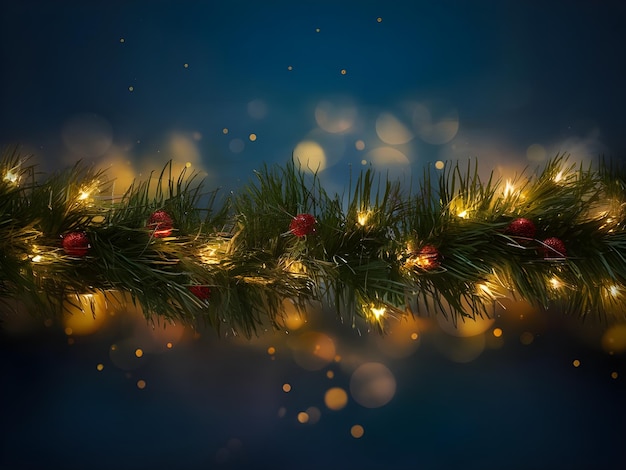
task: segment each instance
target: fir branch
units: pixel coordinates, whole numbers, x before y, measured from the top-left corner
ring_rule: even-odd
[[[361,317],[375,328],[383,328],[385,315],[403,315],[423,309],[457,318],[491,315],[494,304],[506,295],[522,298],[543,309],[558,303],[568,314],[607,320],[625,317],[626,272],[626,173],[618,166],[603,161],[596,167],[570,164],[566,155],[558,155],[535,173],[522,172],[512,182],[480,178],[476,160],[464,166],[450,164],[438,175],[426,167],[421,180],[406,193],[400,184],[367,169],[358,173],[344,194],[327,195],[317,174],[308,174],[291,161],[284,166],[264,167],[232,198],[220,199],[217,191],[206,192],[197,173],[173,174],[171,162],[144,181],[135,181],[118,201],[109,198],[111,181],[105,173],[78,164],[37,182],[35,170],[16,148],[9,148],[0,159],[0,298],[8,303],[19,299],[35,314],[58,315],[78,294],[102,292],[110,299],[139,305],[147,319],[205,323],[219,330],[252,336],[261,328],[281,328],[284,300],[290,300],[303,311],[311,303],[324,302],[334,307],[338,315],[356,325]],[[508,231],[509,224],[521,216],[536,223],[536,235],[530,239]],[[66,233],[85,232],[89,245],[77,251],[65,248],[61,242]],[[567,255],[555,258],[545,252],[548,237],[557,237],[567,248]],[[302,233],[292,231],[290,223],[300,214],[306,214],[315,224]],[[148,222],[157,211],[164,211],[172,226],[161,232]]]

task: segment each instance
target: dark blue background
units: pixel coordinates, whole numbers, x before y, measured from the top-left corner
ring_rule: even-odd
[[[626,65],[626,5],[620,1],[236,1],[38,1],[4,2],[0,8],[0,144],[18,143],[48,172],[83,158],[96,164],[131,167],[137,174],[180,157],[169,143],[177,135],[197,153],[193,166],[206,173],[207,184],[234,190],[264,162],[283,164],[301,140],[317,135],[333,160],[322,176],[340,189],[351,167],[365,158],[352,144],[361,138],[369,149],[382,145],[374,130],[376,117],[389,112],[410,127],[409,102],[444,101],[458,111],[459,131],[452,141],[437,145],[415,139],[397,147],[407,158],[407,169],[417,174],[431,161],[477,156],[486,170],[537,164],[528,155],[530,145],[540,144],[548,158],[562,151],[581,161],[603,155],[621,159],[626,154],[624,69]],[[1,469],[43,468],[285,468],[617,468],[624,458],[626,370],[623,354],[609,355],[599,347],[603,326],[563,319],[558,311],[534,315],[528,322],[508,317],[495,321],[505,332],[501,348],[487,348],[473,361],[458,364],[441,351],[439,333],[423,333],[419,348],[407,358],[386,358],[370,337],[339,323],[329,311],[306,327],[331,332],[343,361],[312,372],[296,365],[283,333],[269,333],[251,342],[217,337],[209,331],[194,339],[191,332],[169,352],[147,354],[139,366],[126,370],[110,362],[109,346],[131,336],[137,327],[117,318],[93,335],[68,338],[60,325],[45,327],[35,320],[26,328],[18,328],[10,317],[0,335]],[[345,409],[333,412],[324,408],[323,393],[331,385],[348,388],[351,362],[384,361],[397,379],[397,392],[389,404],[370,410],[351,400]],[[353,128],[336,136],[320,133],[313,112],[323,100],[350,104],[357,114]],[[63,135],[76,117],[90,116],[88,131],[95,132],[79,152]],[[318,424],[298,424],[295,414],[311,405],[322,411]],[[249,114],[248,104],[259,99],[268,111],[261,118]],[[349,436],[352,424],[362,424],[366,432],[360,440]],[[525,346],[517,339],[525,331],[533,332],[534,342]],[[231,150],[234,137],[245,143],[242,151]],[[273,361],[265,350],[271,343],[278,347]],[[288,395],[281,390],[283,382],[294,386]],[[138,390],[136,380],[145,379],[148,387]],[[89,150],[102,139],[102,150]]]

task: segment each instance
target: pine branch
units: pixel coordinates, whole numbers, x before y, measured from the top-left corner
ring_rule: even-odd
[[[383,330],[386,316],[425,312],[458,318],[491,315],[494,304],[505,295],[525,299],[541,309],[560,304],[568,314],[608,321],[625,317],[626,268],[626,170],[612,162],[599,161],[597,166],[576,166],[559,154],[536,172],[525,171],[510,181],[480,178],[477,161],[447,166],[441,173],[426,167],[422,179],[405,191],[401,184],[366,168],[353,178],[345,194],[327,194],[317,174],[309,174],[291,162],[283,166],[264,167],[232,198],[222,198],[217,191],[206,192],[196,173],[173,174],[171,162],[144,181],[135,181],[119,199],[111,196],[112,178],[81,163],[39,181],[35,169],[16,148],[8,148],[0,160],[0,298],[8,304],[17,301],[26,304],[34,315],[58,316],[79,294],[102,292],[112,301],[139,304],[147,319],[204,323],[215,328],[249,336],[261,328],[280,328],[287,298],[303,311],[310,303],[323,302],[336,308],[338,316],[355,325],[362,321]],[[530,222],[532,234],[511,228],[519,219]]]

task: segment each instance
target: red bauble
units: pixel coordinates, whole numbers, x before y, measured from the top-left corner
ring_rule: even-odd
[[[551,237],[543,241],[542,249],[544,258],[562,258],[566,257],[566,248],[564,243],[560,239],[555,237]]]
[[[200,285],[192,285],[194,286],[189,286],[189,291],[194,294],[197,298],[203,301],[209,300],[211,295],[211,291],[209,287],[208,286]]]
[[[172,232],[173,228],[173,221],[170,215],[166,212],[162,210],[158,210],[153,213],[149,218],[147,223],[147,227],[152,230],[154,237],[158,238],[162,238],[170,236]]]
[[[505,231],[506,234],[515,237],[519,237],[533,239],[535,238],[536,230],[535,224],[531,220],[524,218],[517,218],[510,223],[507,227]]]
[[[431,270],[439,268],[441,264],[441,256],[439,251],[434,245],[430,244],[425,244],[420,250],[417,254],[414,259],[414,264],[420,268],[426,270]]]
[[[90,247],[89,240],[85,232],[71,232],[62,236],[62,245],[64,250],[67,255],[71,256],[80,257],[84,257],[87,253]]]
[[[303,213],[295,216],[291,221],[289,228],[290,232],[294,235],[301,238],[316,231],[316,225],[317,221],[311,214]]]

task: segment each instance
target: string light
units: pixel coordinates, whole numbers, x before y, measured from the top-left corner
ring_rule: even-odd
[[[366,225],[370,216],[370,215],[369,211],[362,211],[357,214],[357,221],[359,225],[364,226]]]

